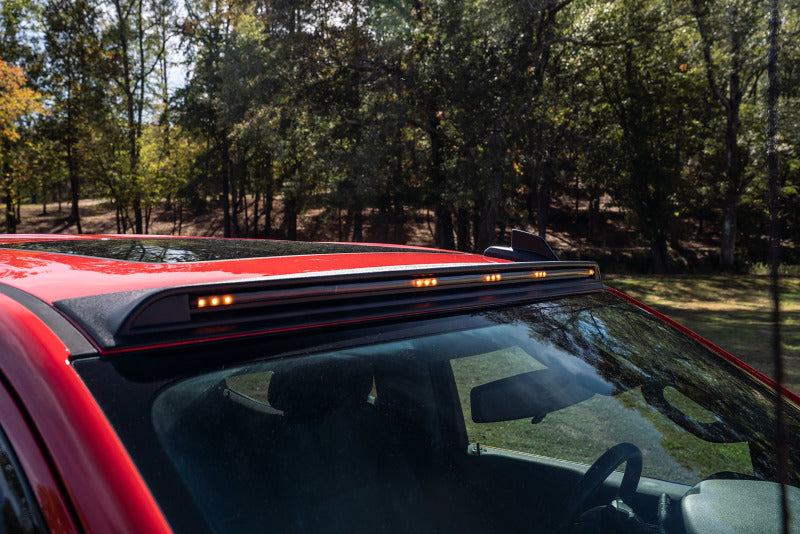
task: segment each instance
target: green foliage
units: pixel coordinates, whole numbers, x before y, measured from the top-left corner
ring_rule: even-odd
[[[764,260],[765,243],[763,59],[766,14],[760,2],[745,0],[542,0],[526,2],[507,0],[374,0],[183,0],[16,0],[2,3],[0,51],[26,65],[54,114],[32,120],[40,144],[27,157],[44,175],[30,183],[53,184],[53,191],[71,191],[74,222],[79,222],[77,199],[91,193],[108,196],[118,209],[118,231],[147,231],[153,208],[223,208],[222,234],[297,238],[299,217],[311,210],[343,240],[377,239],[404,242],[407,221],[419,214],[432,216],[431,238],[441,246],[478,251],[504,237],[508,227],[535,227],[542,235],[568,227],[590,244],[603,245],[607,233],[623,222],[634,229],[631,245],[650,248],[653,269],[665,271],[685,247],[719,247],[724,264],[738,245],[739,262]],[[800,68],[800,15],[795,1],[784,8],[780,147],[786,238],[800,243]],[[33,196],[40,184],[14,193]],[[556,206],[569,220],[554,220]],[[186,78],[180,84],[176,60]]]
[[[614,3],[592,2],[575,8],[581,10],[574,32],[577,41],[597,43],[581,57],[579,69],[583,70],[586,82],[599,87],[600,92],[590,104],[586,114],[603,114],[600,123],[614,127],[610,134],[616,138],[614,144],[599,143],[600,154],[590,158],[595,161],[616,152],[616,171],[607,184],[615,199],[628,209],[634,223],[650,246],[655,270],[662,273],[668,269],[668,243],[676,238],[676,216],[680,213],[679,193],[685,190],[684,162],[702,150],[694,118],[702,113],[702,89],[688,73],[689,52],[683,39],[686,21],[662,2],[619,1]]]

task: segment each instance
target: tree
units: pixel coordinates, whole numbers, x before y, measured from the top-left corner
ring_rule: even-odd
[[[531,132],[541,131],[540,97],[557,34],[559,16],[572,1],[508,2],[467,3],[444,0],[412,3],[408,16],[406,44],[401,47],[398,93],[407,101],[407,122],[427,137],[422,148],[427,154],[426,203],[434,208],[436,223],[435,234],[437,245],[446,248],[454,248],[454,231],[459,236],[459,249],[482,249],[494,242],[506,191],[515,189],[513,185],[518,178],[511,154],[522,153],[535,160],[534,152],[551,157],[542,139]],[[549,163],[531,171],[537,173],[548,167]]]
[[[697,112],[691,107],[697,96],[697,87],[686,73],[685,63],[688,51],[682,48],[683,37],[678,31],[682,26],[680,18],[661,3],[622,0],[607,10],[600,2],[586,9],[582,25],[575,34],[576,38],[592,45],[581,58],[595,73],[587,80],[601,89],[599,101],[594,103],[596,112],[601,112],[617,126],[612,134],[616,139],[616,158],[622,165],[611,188],[615,198],[630,210],[635,226],[649,241],[654,270],[659,273],[668,271],[668,243],[673,240],[678,194],[682,187],[684,161],[696,148],[691,145],[691,117]],[[602,150],[607,151],[608,145],[600,145]]]
[[[6,232],[15,234],[17,221],[15,209],[14,178],[12,174],[12,144],[20,138],[18,127],[21,119],[27,115],[44,112],[41,102],[41,94],[28,86],[28,79],[24,70],[20,67],[8,64],[0,58],[0,148],[0,166],[2,173],[4,201],[6,209]]]
[[[775,142],[779,165],[778,185],[781,199],[781,209],[779,219],[782,223],[781,232],[783,239],[795,245],[795,254],[791,255],[792,247],[784,247],[782,253],[787,263],[800,263],[800,257],[797,253],[796,244],[800,242],[800,48],[796,44],[800,38],[800,4],[786,2],[781,9],[784,22],[781,26],[779,46],[780,53],[779,70],[780,74],[779,95],[776,112],[779,119],[780,131]]]
[[[119,92],[121,123],[126,142],[127,167],[126,171],[127,195],[134,217],[134,233],[144,233],[143,202],[144,194],[141,181],[140,156],[140,141],[143,134],[145,111],[149,103],[149,87],[150,79],[165,53],[166,42],[159,39],[153,24],[149,22],[154,11],[158,14],[163,11],[159,3],[151,4],[143,0],[111,0],[106,38],[108,42],[110,55],[114,69],[113,76],[114,85]],[[164,22],[162,17],[155,16],[155,20]]]
[[[766,32],[765,6],[763,0],[691,0],[691,13],[696,23],[709,88],[722,109],[725,117],[724,143],[725,157],[725,179],[723,183],[722,228],[720,244],[721,268],[728,269],[734,267],[737,230],[737,213],[741,199],[752,179],[745,169],[747,163],[744,151],[741,146],[741,111],[743,99],[754,87],[766,66],[765,61],[764,36]]]
[[[87,0],[48,0],[43,9],[44,38],[47,52],[46,59],[47,84],[53,103],[53,118],[48,129],[50,133],[63,147],[63,153],[70,189],[71,207],[67,225],[74,224],[78,233],[82,233],[79,206],[83,171],[82,164],[87,156],[79,152],[79,146],[86,146],[85,140],[92,137],[89,131],[100,116],[108,110],[105,104],[104,55],[98,33],[98,18],[97,7]]]

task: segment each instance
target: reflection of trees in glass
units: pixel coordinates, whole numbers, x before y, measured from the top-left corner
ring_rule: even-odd
[[[718,424],[697,424],[686,413],[683,417],[679,406],[653,402],[653,396],[647,397],[646,412],[653,413],[653,406],[661,413],[659,427],[664,432],[664,449],[680,451],[681,447],[670,436],[669,428],[681,428],[706,441],[721,443],[748,442],[755,475],[767,479],[774,478],[773,403],[771,391],[759,384],[742,371],[688,337],[649,316],[646,312],[626,304],[607,294],[595,294],[493,312],[487,315],[494,321],[524,325],[533,339],[545,339],[592,366],[601,377],[613,386],[615,393],[642,386],[659,391],[670,386],[718,418]],[[743,454],[731,452],[735,465],[741,465]],[[797,442],[790,444],[795,459],[799,452]],[[789,426],[798,429],[796,413]]]

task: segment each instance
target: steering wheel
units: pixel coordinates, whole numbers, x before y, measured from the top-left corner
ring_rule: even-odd
[[[562,530],[569,528],[575,521],[593,495],[598,491],[605,480],[624,462],[626,465],[622,481],[619,488],[618,497],[624,502],[634,495],[642,472],[642,454],[639,448],[629,443],[621,443],[612,447],[596,460],[570,494],[566,511],[563,517]]]

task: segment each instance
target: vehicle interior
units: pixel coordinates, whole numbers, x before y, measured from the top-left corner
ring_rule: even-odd
[[[768,417],[757,412],[768,407],[751,392],[748,406],[728,397],[730,384],[718,385],[701,362],[682,352],[676,361],[648,369],[608,350],[612,341],[601,341],[575,323],[568,329],[549,330],[531,321],[534,317],[484,315],[453,331],[287,358],[262,360],[183,380],[161,389],[152,404],[151,414],[156,436],[211,529],[218,532],[713,532],[722,516],[734,526],[734,532],[746,532],[748,518],[775,518],[776,500]],[[686,382],[686,373],[706,375],[707,384]],[[790,488],[792,506],[800,504],[797,488]],[[652,331],[651,348],[665,341]],[[608,324],[594,332],[610,331]]]

